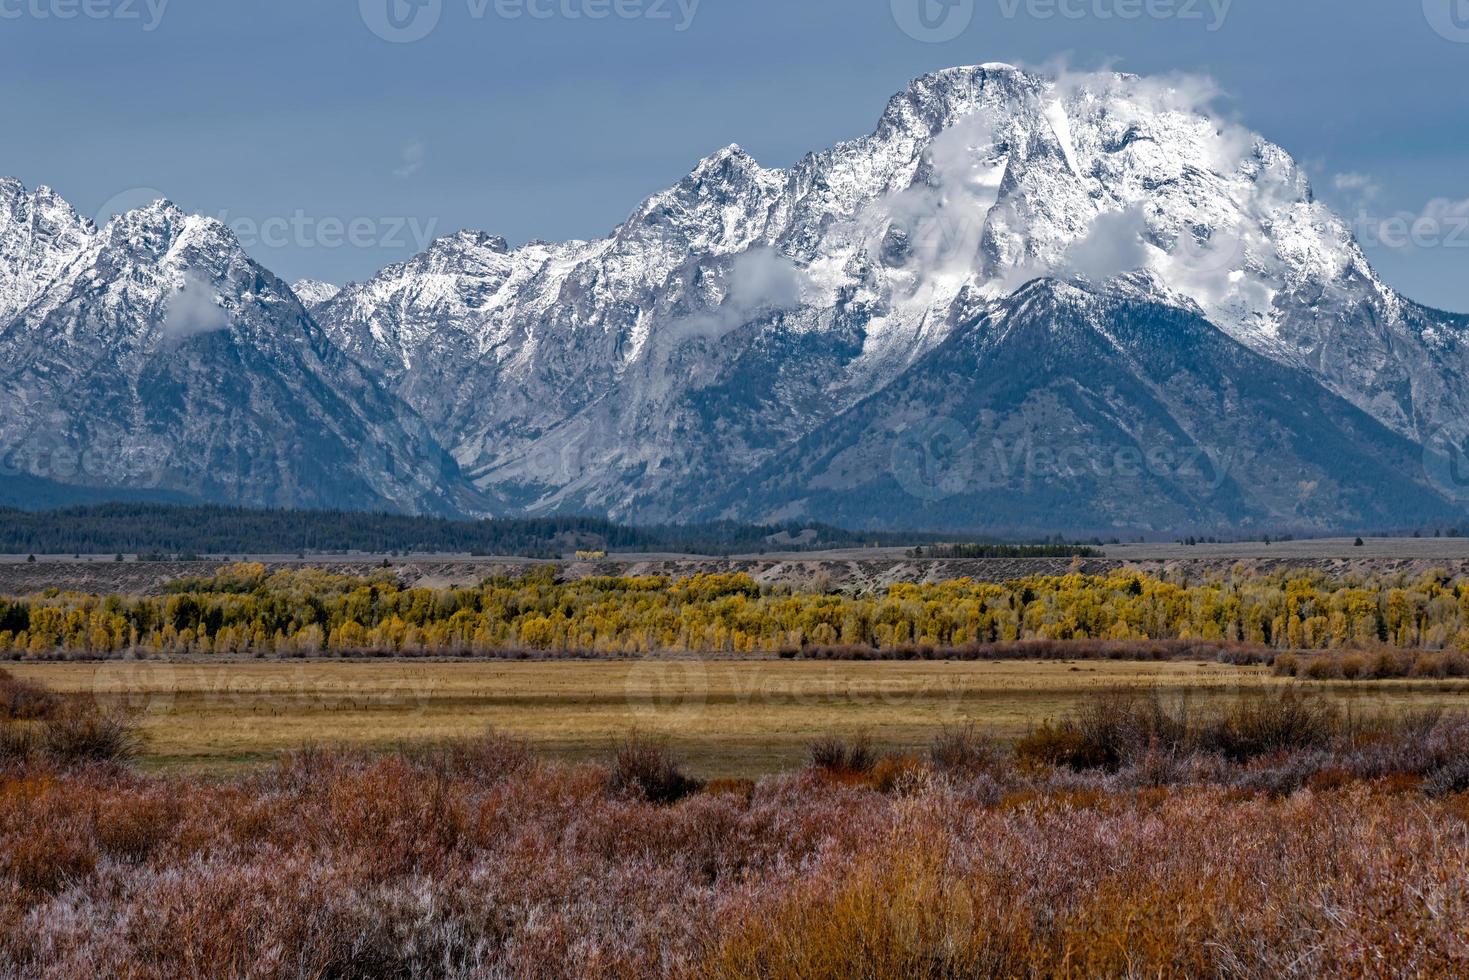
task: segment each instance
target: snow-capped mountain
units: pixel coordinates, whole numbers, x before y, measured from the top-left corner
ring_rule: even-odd
[[[352,399],[351,417],[372,420],[337,430],[324,396],[258,425],[244,442],[269,448],[270,425],[323,433],[347,446],[395,418],[420,446],[442,445],[482,497],[455,485],[455,465],[444,466],[441,493],[379,480],[370,493],[394,506],[524,513],[586,510],[639,521],[818,517],[848,523],[999,527],[1062,521],[1067,529],[1257,525],[1307,527],[1407,523],[1463,514],[1462,495],[1425,472],[1423,445],[1469,436],[1469,319],[1413,305],[1377,278],[1345,223],[1314,198],[1303,172],[1283,149],[1214,113],[1202,82],[1104,73],[1053,77],[993,64],[928,74],[894,97],[871,134],[771,170],[734,145],[705,158],[677,185],[644,201],[604,240],[516,246],[489,234],[463,231],[357,285],[281,284],[241,257],[212,267],[205,292],[217,310],[270,309],[268,336],[300,335],[317,358],[300,371]],[[98,233],[54,199],[12,190],[1,213],[0,322],[17,316],[0,340],[93,330],[115,300],[137,292],[136,255],[104,259]],[[31,386],[17,388],[30,427],[42,402],[65,398],[104,349],[127,362],[131,332],[169,334],[169,290],[188,298],[192,264],[142,261],[159,279],[118,336],[99,340],[81,360],[7,358]],[[1090,475],[1026,464],[1024,481],[977,465],[995,445],[1080,453]],[[128,417],[110,416],[108,432],[138,433],[162,396],[129,377]],[[1151,456],[1173,463],[1097,471],[1098,461]],[[107,413],[94,402],[61,412],[74,428]],[[260,466],[249,471],[257,497],[271,484]],[[224,485],[182,481],[192,491],[222,494]],[[1185,457],[1203,465],[1204,476],[1175,469]],[[192,409],[168,423],[220,414]],[[239,369],[281,373],[277,362]]]
[[[379,371],[430,423],[469,475],[529,510],[590,509],[638,519],[801,516],[803,501],[717,494],[895,383],[956,335],[993,321],[1019,286],[1046,277],[1094,294],[1127,273],[1151,304],[1189,311],[1248,353],[1295,371],[1401,436],[1418,441],[1438,427],[1469,426],[1463,341],[1467,321],[1409,304],[1377,279],[1345,224],[1313,198],[1304,175],[1283,149],[1211,113],[1196,82],[1104,74],[1048,78],[1000,64],[925,75],[892,100],[873,134],[806,158],[788,170],[767,170],[736,146],[717,152],[676,186],[647,200],[605,240],[510,248],[499,238],[463,232],[343,293],[316,311],[332,338]],[[1276,496],[1240,504],[1235,519],[1327,521],[1329,509]],[[1093,517],[1114,524],[1124,517],[1098,508]]]
[[[318,306],[335,297],[340,291],[340,287],[319,280],[309,279],[301,279],[292,284],[292,290],[303,305],[309,310]]]
[[[248,259],[226,227],[210,219],[188,216],[166,201],[118,217],[100,231],[76,223],[72,212],[46,192],[36,192],[31,240],[43,244],[5,292],[20,298],[20,312],[0,334],[0,376],[6,397],[0,437],[9,474],[63,486],[115,488],[133,494],[275,506],[339,506],[453,512],[479,502],[419,418],[330,342],[285,284]],[[55,271],[40,290],[24,272],[39,267]]]

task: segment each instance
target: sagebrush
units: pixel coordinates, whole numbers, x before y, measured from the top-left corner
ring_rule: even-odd
[[[145,776],[114,765],[58,765],[41,754],[0,765],[0,975],[11,977],[786,977],[1151,976],[1456,976],[1468,956],[1469,723],[1457,716],[1337,720],[1323,742],[1308,724],[1242,722],[1278,749],[1244,761],[1178,740],[1169,749],[1145,699],[1098,706],[1096,716],[1147,738],[1121,765],[1077,769],[1017,764],[1006,749],[969,730],[949,731],[924,757],[890,757],[839,773],[819,766],[755,783],[721,782],[673,801],[627,790],[641,772],[667,771],[647,743],[611,766],[549,764],[504,737],[376,754],[304,749],[268,770],[228,780]]]

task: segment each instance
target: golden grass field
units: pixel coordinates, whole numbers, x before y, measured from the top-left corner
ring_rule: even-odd
[[[124,706],[138,717],[147,739],[145,766],[225,771],[267,761],[283,750],[310,744],[387,747],[407,741],[459,737],[494,729],[524,737],[548,754],[574,760],[599,756],[632,730],[664,736],[695,773],[705,776],[755,776],[800,765],[810,741],[820,736],[868,734],[879,748],[918,747],[944,728],[972,723],[1005,738],[1020,735],[1044,719],[1061,717],[1087,693],[1116,686],[1147,685],[1204,703],[1242,690],[1286,683],[1263,670],[1208,663],[1054,662],[796,662],[772,660],[649,660],[614,662],[242,662],[208,663],[123,662],[8,665],[7,670],[63,693],[95,697],[104,707]],[[1413,707],[1469,705],[1469,681],[1395,681],[1317,686],[1365,712]]]

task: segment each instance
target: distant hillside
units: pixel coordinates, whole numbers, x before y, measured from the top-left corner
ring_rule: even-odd
[[[104,554],[217,555],[362,552],[371,553],[443,553],[555,558],[577,550],[603,550],[611,552],[664,552],[712,555],[928,543],[935,535],[858,533],[818,524],[756,526],[722,522],[701,525],[634,528],[591,517],[464,521],[380,513],[370,514],[335,511],[252,510],[211,506],[175,506],[147,503],[109,503],[36,512],[0,508],[0,554]]]

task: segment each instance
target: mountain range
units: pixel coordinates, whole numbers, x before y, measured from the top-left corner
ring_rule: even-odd
[[[95,227],[51,191],[0,180],[0,443],[10,495],[35,500],[138,498],[288,507],[336,507],[469,516],[589,513],[638,523],[817,520],[855,527],[1087,532],[1238,528],[1310,530],[1416,526],[1464,518],[1469,494],[1453,464],[1469,429],[1469,318],[1416,305],[1379,280],[1347,224],[1314,197],[1303,171],[1283,149],[1214,112],[1198,82],[1109,73],[1045,75],[994,63],[927,74],[892,98],[873,133],[771,170],[734,145],[712,154],[601,240],[521,244],[463,230],[360,284],[285,283],[248,257],[225,225],[160,202]]]

